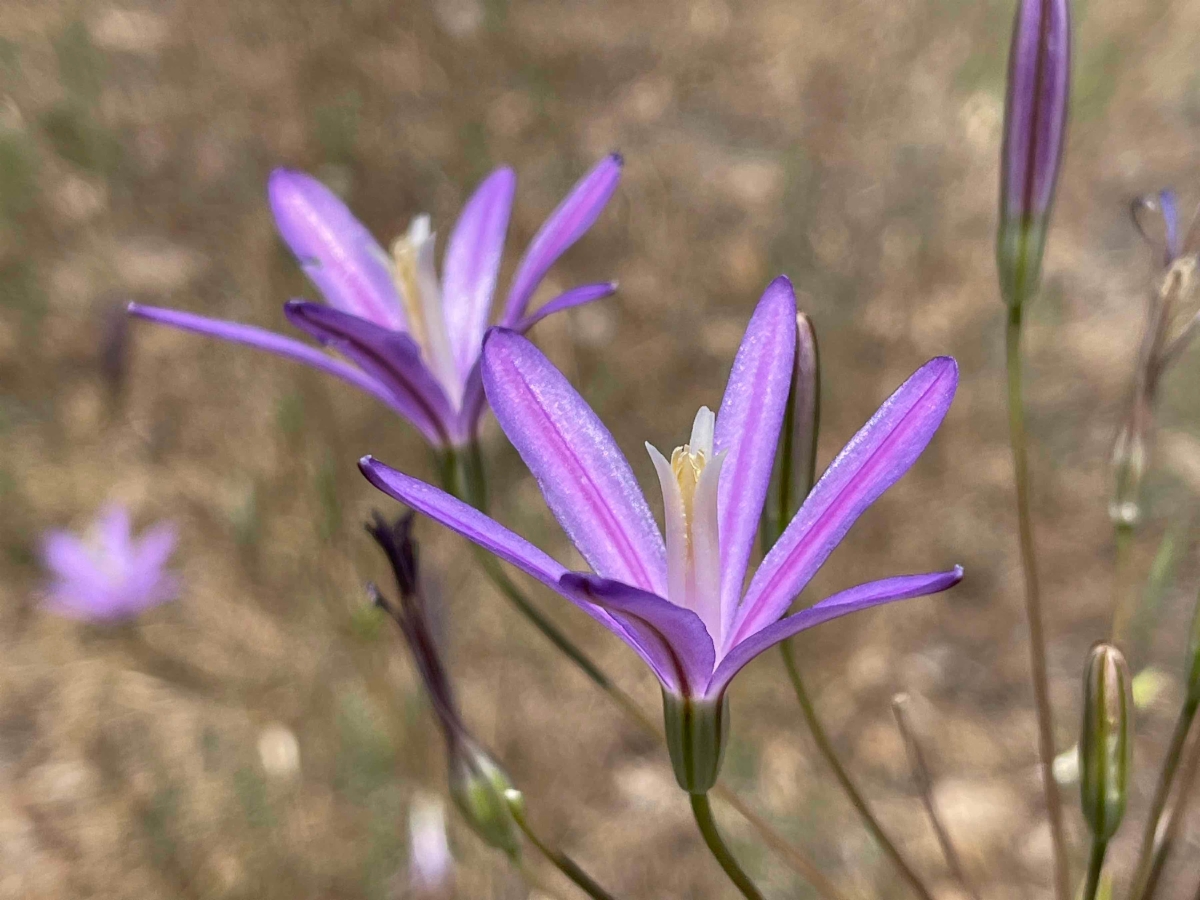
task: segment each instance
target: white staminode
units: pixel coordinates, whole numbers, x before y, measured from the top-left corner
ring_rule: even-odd
[[[436,234],[431,232],[429,215],[421,215],[413,219],[406,234],[392,244],[393,277],[405,307],[409,333],[420,346],[426,362],[441,384],[451,402],[456,408],[461,405],[463,389],[452,354],[435,261]]]
[[[707,407],[701,407],[695,418],[689,443],[674,450],[670,462],[652,445],[646,444],[660,481],[663,495],[668,577],[668,599],[677,605],[693,610],[702,620],[716,645],[721,641],[722,617],[720,613],[720,559],[718,535],[717,486],[724,455],[713,456],[715,416]]]

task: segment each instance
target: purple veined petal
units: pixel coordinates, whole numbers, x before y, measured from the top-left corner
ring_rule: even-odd
[[[445,446],[447,439],[439,422],[430,418],[425,410],[406,395],[398,395],[387,385],[353,365],[333,358],[320,350],[301,342],[260,328],[173,310],[130,303],[127,308],[130,314],[151,321],[227,341],[254,347],[328,373],[375,397],[413,424],[431,444],[437,447]]]
[[[761,515],[770,482],[791,383],[796,341],[796,304],[791,282],[785,277],[778,277],[765,290],[750,321],[734,361],[716,421],[714,451],[727,453],[718,487],[722,633],[728,634],[741,596],[747,567],[758,533]]]
[[[269,200],[280,235],[329,304],[349,314],[365,318],[383,327],[402,330],[406,324],[402,304],[394,282],[387,253],[338,197],[319,181],[304,173],[278,168],[270,176],[268,186]]]
[[[605,610],[625,626],[629,634],[627,641],[651,668],[667,690],[682,696],[697,696],[702,693],[713,671],[715,653],[712,640],[699,617],[693,612],[678,606],[659,596],[620,582],[582,573],[566,573],[561,580],[564,589],[577,594]]]
[[[466,203],[449,238],[443,263],[442,295],[444,313],[453,357],[460,378],[465,380],[478,358],[489,319],[492,301],[502,257],[517,178],[511,169],[502,168],[489,175]]]
[[[529,300],[551,266],[591,227],[610,199],[620,180],[624,160],[618,153],[606,157],[581,179],[542,225],[524,254],[512,282],[500,324],[511,328],[524,317]]]
[[[572,602],[589,615],[624,639],[626,630],[604,610],[571,593],[565,593],[559,581],[568,570],[551,557],[524,539],[466,503],[435,487],[398,471],[366,455],[359,462],[359,468],[370,483],[388,495],[456,532],[501,559],[515,566]]]
[[[126,569],[132,561],[134,552],[129,511],[125,507],[114,504],[103,509],[97,519],[100,540],[102,544],[104,557],[110,564],[120,570]]]
[[[595,573],[661,595],[666,591],[665,545],[630,465],[601,421],[568,381],[535,346],[515,332],[493,327],[484,341],[482,372],[487,399],[505,433],[535,477],[551,511]]]
[[[464,382],[462,406],[459,412],[457,431],[464,436],[464,443],[476,440],[480,421],[486,407],[486,398],[483,387],[482,374],[482,359],[478,359]]]
[[[1046,216],[1053,195],[1065,140],[1070,74],[1070,21],[1069,0],[1020,0],[1016,15],[1009,59],[1002,166],[1001,219],[1021,219]]]
[[[549,301],[532,314],[525,317],[514,326],[513,330],[523,334],[543,319],[555,313],[592,302],[612,295],[617,289],[617,282],[606,282],[585,285],[570,289]]]
[[[705,693],[710,697],[719,696],[739,670],[758,655],[778,643],[802,631],[847,614],[889,602],[923,596],[947,590],[959,582],[964,574],[960,565],[946,572],[893,577],[860,585],[838,593],[812,606],[749,634],[733,647],[718,664]]]
[[[43,539],[41,546],[41,557],[44,564],[56,578],[68,583],[87,583],[97,580],[99,576],[94,556],[85,543],[72,533],[61,530],[50,531]]]
[[[384,328],[366,320],[323,305],[299,300],[291,300],[284,307],[285,314],[291,323],[304,331],[324,346],[337,350],[369,375],[388,387],[390,391],[421,411],[422,417],[433,423],[442,443],[455,443],[456,435],[452,433],[457,417],[441,385],[422,359],[420,348],[409,334]]]
[[[938,357],[925,364],[896,390],[837,456],[755,573],[738,614],[727,648],[779,619],[851,527],[855,520],[888,488],[908,470],[928,444],[947,413],[957,385],[957,363],[950,357]]]

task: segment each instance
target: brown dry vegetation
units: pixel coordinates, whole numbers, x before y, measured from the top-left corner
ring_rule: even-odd
[[[129,297],[282,329],[284,299],[314,293],[274,236],[263,190],[274,165],[305,167],[337,186],[378,236],[397,235],[422,210],[445,230],[470,187],[494,164],[512,163],[521,178],[510,246],[523,244],[569,184],[606,150],[620,148],[628,162],[618,199],[545,288],[615,276],[618,297],[540,325],[535,337],[609,423],[643,479],[652,474],[640,442],[680,443],[699,404],[715,404],[742,328],[763,285],[779,271],[792,275],[823,342],[826,461],[897,383],[927,357],[950,352],[961,360],[963,383],[948,422],[920,464],[863,519],[817,580],[816,589],[962,562],[968,577],[956,591],[828,624],[796,641],[822,714],[884,819],[945,897],[956,896],[914,793],[887,701],[897,689],[914,693],[946,818],[988,899],[1048,895],[1048,840],[1040,812],[1001,385],[1002,335],[991,248],[1010,0],[698,0],[692,3],[319,0],[4,1],[0,18],[0,897],[383,898],[405,886],[405,814],[413,792],[442,786],[440,743],[396,635],[364,609],[363,581],[387,574],[360,526],[372,507],[393,508],[354,469],[363,452],[431,477],[428,455],[412,430],[369,400],[295,365],[138,322],[129,333],[120,389],[110,390],[101,353],[114,310]],[[1149,267],[1124,212],[1130,197],[1168,184],[1193,189],[1200,166],[1200,3],[1078,1],[1074,121],[1043,295],[1030,321],[1030,417],[1060,747],[1074,742],[1083,652],[1105,630],[1111,589],[1104,461],[1132,361]],[[529,629],[475,571],[463,542],[426,523],[419,533],[446,608],[445,625],[468,720],[528,794],[532,817],[620,897],[733,897],[733,890],[703,849],[663,754]],[[855,896],[908,896],[839,795],[806,733],[776,656],[764,657],[738,679],[726,773],[737,789]],[[184,598],[116,634],[53,618],[37,610],[36,538],[45,527],[84,524],[106,498],[130,503],[140,524],[167,516],[180,522]],[[1179,691],[1176,669],[1199,572],[1189,549],[1134,665],[1158,661],[1172,678],[1139,722],[1137,797],[1113,859],[1123,872]],[[1200,417],[1193,354],[1167,384],[1162,451],[1138,562],[1145,569],[1169,520],[1187,521],[1200,488]],[[491,422],[484,437],[499,518],[566,560],[570,553],[515,455]],[[652,680],[630,653],[544,591],[537,599],[649,709],[658,703]],[[525,897],[521,880],[456,822],[457,897]],[[814,896],[732,816],[721,814],[737,851],[771,896]],[[283,727],[299,741],[299,774],[272,776],[257,747],[265,730]],[[1174,871],[1163,897],[1194,890],[1200,821],[1195,815]],[[1083,830],[1068,787],[1069,821],[1077,847]],[[542,872],[562,897],[573,888]]]

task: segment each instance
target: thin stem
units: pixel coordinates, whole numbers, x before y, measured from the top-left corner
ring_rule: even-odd
[[[1151,863],[1155,839],[1159,826],[1182,755],[1182,751],[1197,710],[1197,703],[1185,702],[1180,711],[1169,743],[1150,806],[1144,829],[1133,882],[1135,890],[1146,881]]]
[[[519,801],[515,802],[509,799],[509,808],[515,821],[525,835],[544,857],[578,887],[595,900],[613,900],[615,899],[564,852],[549,845],[535,833],[524,816],[523,804]]]
[[[1008,402],[1010,433],[1014,470],[1021,560],[1024,573],[1026,610],[1029,623],[1031,667],[1037,714],[1042,781],[1054,852],[1055,882],[1058,900],[1070,900],[1070,874],[1059,790],[1052,771],[1055,754],[1052,713],[1049,694],[1044,632],[1029,497],[1029,480],[1023,404],[1020,343],[1021,339],[1021,303],[1010,303],[1006,330],[1006,357],[1008,381]]]
[[[1200,739],[1196,739],[1192,743],[1180,777],[1178,790],[1175,802],[1166,817],[1166,821],[1144,884],[1138,892],[1132,895],[1137,900],[1150,900],[1156,890],[1167,860],[1172,850],[1193,791],[1197,775],[1200,771]]]
[[[610,680],[605,673],[526,597],[493,557],[475,547],[477,558],[488,577],[508,600],[549,640],[595,684],[644,732],[662,742],[665,736],[631,696]],[[718,782],[713,792],[747,820],[765,842],[782,857],[789,866],[827,900],[846,900],[846,898],[799,849],[782,837],[724,784]],[[476,447],[460,453],[449,452],[438,459],[438,466],[446,491],[484,512],[485,478]]]
[[[893,698],[892,705],[898,728],[905,742],[913,777],[927,815],[943,853],[948,869],[961,886],[973,900],[978,900],[978,893],[967,879],[963,865],[948,831],[941,819],[933,798],[932,785],[933,781],[921,746],[917,737],[908,712],[909,697],[905,694],[900,694]]]
[[[1113,581],[1114,591],[1111,642],[1120,646],[1127,644],[1128,635],[1133,612],[1136,593],[1133,581],[1132,550],[1134,527],[1127,523],[1117,523],[1114,530],[1114,572]]]
[[[785,840],[760,816],[722,782],[718,781],[711,792],[743,817],[759,835],[766,844],[787,861],[791,868],[808,881],[817,892],[827,900],[847,900],[846,896],[806,857],[801,854],[794,846]]]
[[[1095,839],[1092,844],[1088,864],[1085,884],[1081,900],[1094,900],[1099,884],[1107,848],[1107,841]]]
[[[735,885],[748,900],[763,900],[763,896],[741,868],[721,837],[713,817],[707,794],[689,794],[692,808],[699,829],[708,847],[723,869]]]
[[[833,745],[819,720],[796,663],[789,641],[783,641],[780,646],[787,671],[807,723],[819,750],[833,771],[838,782],[857,812],[865,826],[914,892],[923,900],[932,900],[932,895],[913,868],[881,826],[858,788],[841,762]]]

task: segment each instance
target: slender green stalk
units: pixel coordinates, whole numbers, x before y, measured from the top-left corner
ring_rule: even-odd
[[[476,557],[487,576],[520,613],[524,616],[595,684],[644,732],[663,741],[662,732],[631,697],[608,678],[604,672],[528,599],[492,556],[476,548]],[[712,792],[745,818],[764,841],[777,853],[826,900],[847,900],[844,896],[801,851],[781,836],[724,784],[718,782]],[[486,511],[486,480],[477,447],[458,453],[450,451],[438,456],[437,465],[445,490],[482,511]]]
[[[1021,341],[1021,303],[1009,303],[1006,332],[1006,357],[1010,435],[1014,469],[1021,560],[1024,573],[1026,612],[1029,623],[1031,667],[1037,714],[1042,781],[1054,852],[1055,881],[1058,900],[1069,900],[1071,895],[1068,856],[1059,791],[1053,772],[1055,753],[1052,712],[1049,693],[1043,621],[1029,495],[1029,479],[1022,390]]]
[[[1092,844],[1088,864],[1085,883],[1081,900],[1095,900],[1096,895],[1100,880],[1107,848],[1107,841],[1095,839]]]
[[[839,784],[858,814],[866,828],[898,870],[904,880],[922,900],[933,900],[932,895],[910,864],[881,826],[855,783],[842,763],[818,717],[795,660],[789,641],[784,641],[780,645],[788,674],[807,723],[819,750],[834,773]]]
[[[613,900],[615,899],[564,852],[549,845],[531,828],[525,816],[522,802],[509,799],[509,808],[515,821],[528,839],[548,861],[594,900]]]
[[[1135,890],[1145,882],[1151,865],[1155,839],[1159,826],[1182,755],[1182,751],[1197,710],[1197,703],[1185,702],[1180,711],[1166,753],[1147,816],[1133,881]]]
[[[1197,776],[1200,772],[1200,739],[1195,739],[1191,745],[1179,779],[1179,784],[1175,802],[1167,816],[1144,884],[1130,895],[1135,900],[1150,900],[1157,888],[1167,860],[1174,846],[1180,826],[1189,804]]]
[[[713,855],[741,893],[749,900],[763,900],[762,895],[737,862],[721,837],[713,817],[707,794],[689,794],[692,808],[699,829],[706,843]]]
[[[1136,592],[1133,581],[1132,561],[1132,549],[1134,530],[1132,525],[1123,522],[1115,524],[1114,535],[1113,617],[1111,628],[1111,642],[1119,646],[1124,646],[1128,641],[1130,624],[1132,619]]]

